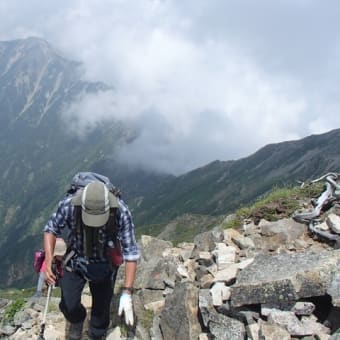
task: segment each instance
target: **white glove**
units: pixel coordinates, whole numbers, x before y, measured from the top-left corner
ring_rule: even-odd
[[[134,323],[133,309],[132,300],[132,295],[126,293],[122,293],[119,304],[118,314],[120,317],[124,311],[125,317],[125,323],[132,326]]]

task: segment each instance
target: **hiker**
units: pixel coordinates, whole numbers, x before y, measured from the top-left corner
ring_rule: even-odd
[[[34,296],[37,297],[41,297],[42,295],[42,291],[44,286],[45,280],[45,269],[46,267],[45,260],[44,260],[40,269],[38,279],[37,287],[36,292]]]
[[[60,235],[62,229],[66,227],[68,231],[67,243],[68,248],[64,258],[64,276],[60,279],[61,295],[60,309],[69,323],[66,339],[81,339],[84,321],[86,317],[86,309],[81,303],[81,296],[84,286],[88,281],[92,299],[92,304],[89,328],[89,339],[104,339],[110,320],[110,307],[118,266],[110,259],[110,251],[113,245],[120,241],[125,265],[125,279],[119,303],[119,315],[124,314],[126,325],[133,325],[134,321],[132,296],[137,264],[140,255],[135,238],[134,227],[131,214],[127,206],[119,195],[114,195],[101,180],[104,176],[95,174],[95,178],[100,178],[89,183],[83,188],[76,188],[68,193],[64,199],[60,201],[56,212],[48,221],[44,229],[44,247],[46,255],[46,280],[49,285],[54,284],[56,279],[51,267],[52,255],[54,250],[56,237]],[[112,230],[114,226],[116,230],[116,236]]]
[[[61,238],[57,238],[53,254],[54,260],[59,277],[60,276],[62,276],[62,259],[66,251],[66,245],[65,241]],[[45,275],[46,265],[45,258],[42,263],[39,271],[39,275],[38,279],[37,288],[36,292],[34,296],[37,297],[41,297],[45,281]]]

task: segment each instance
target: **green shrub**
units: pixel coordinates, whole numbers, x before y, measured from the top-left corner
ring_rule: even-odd
[[[154,314],[152,310],[145,310],[142,315],[142,316],[139,317],[139,320],[138,320],[144,329],[149,330],[152,328],[153,318],[154,318]]]
[[[32,296],[35,292],[36,291],[36,287],[32,287],[28,288],[22,289],[15,288],[1,289],[0,292],[0,298],[5,299],[12,300],[20,298],[28,298]]]
[[[13,302],[8,305],[4,312],[3,316],[2,323],[5,324],[12,322],[14,318],[15,314],[21,310],[25,303],[25,300],[22,298],[20,298],[13,301]]]
[[[321,183],[314,183],[316,184],[307,185],[302,188],[300,187],[293,187],[275,188],[271,191],[254,202],[251,206],[239,208],[235,213],[235,217],[221,226],[225,229],[232,228],[237,228],[241,226],[244,219],[251,219],[257,222],[261,219],[265,219],[269,221],[275,221],[282,218],[290,217],[296,210],[300,208],[301,200],[310,200],[319,196],[324,189],[324,185]]]

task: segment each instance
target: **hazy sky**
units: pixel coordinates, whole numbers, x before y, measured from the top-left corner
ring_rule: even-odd
[[[35,36],[45,38],[65,57],[83,62],[87,79],[103,81],[114,87],[114,91],[73,103],[71,113],[82,117],[87,128],[95,125],[99,119],[120,118],[140,130],[139,138],[122,152],[122,156],[141,164],[151,164],[155,168],[180,173],[205,164],[216,159],[227,160],[246,157],[266,144],[301,138],[314,133],[321,133],[340,127],[339,105],[340,53],[340,2],[335,0],[256,0],[87,0],[31,1],[0,0],[0,39],[4,40]]]

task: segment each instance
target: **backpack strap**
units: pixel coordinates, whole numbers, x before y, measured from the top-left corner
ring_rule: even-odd
[[[118,240],[118,232],[116,216],[117,216],[117,209],[119,208],[113,207],[110,208],[110,212],[109,219],[107,225],[107,230],[109,238],[109,239],[113,241],[114,245],[114,247],[116,247]]]
[[[90,258],[94,256],[94,248],[95,246],[96,253],[103,257],[108,257],[107,253],[107,249],[108,245],[107,242],[99,242],[99,238],[100,228],[95,228],[87,226],[83,223],[81,215],[82,214],[81,197],[83,190],[81,189],[76,192],[76,193],[72,199],[71,202],[74,207],[74,221],[77,235],[76,236],[77,238],[81,238],[83,242],[83,252],[86,259]],[[110,191],[109,195],[110,205],[110,213],[108,221],[106,225],[105,225],[108,241],[112,241],[114,246],[115,247],[119,246],[117,225],[116,219],[118,206],[118,199]]]
[[[74,221],[76,228],[76,237],[82,239],[83,247],[83,254],[87,259],[93,257],[93,247],[95,246],[98,250],[98,254],[103,254],[103,249],[99,249],[101,243],[97,242],[98,238],[98,228],[92,228],[85,225],[82,220],[81,215],[82,210],[81,206],[75,205],[74,208]]]

